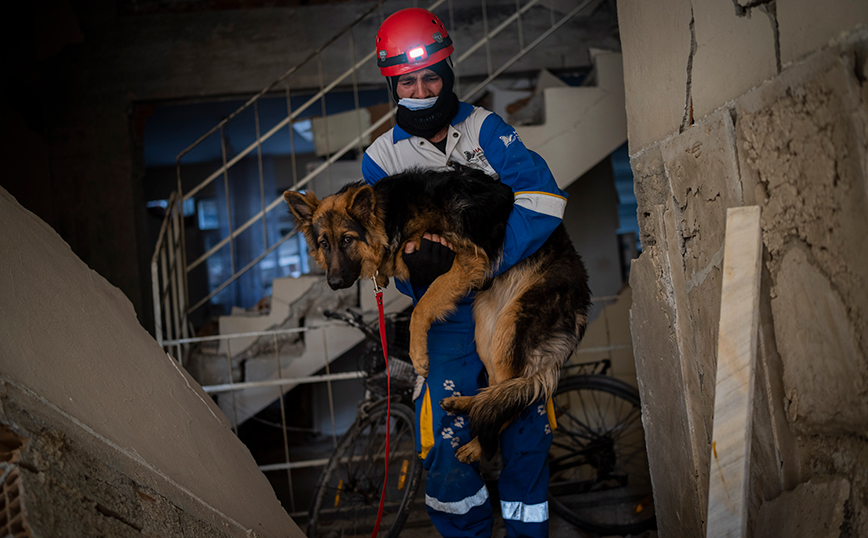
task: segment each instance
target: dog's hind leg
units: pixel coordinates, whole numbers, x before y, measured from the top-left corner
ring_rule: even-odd
[[[463,463],[472,463],[480,460],[483,452],[478,437],[475,437],[469,442],[456,450],[456,459]]]
[[[444,319],[453,312],[458,301],[483,280],[488,267],[487,257],[470,255],[457,251],[455,259],[449,271],[435,279],[413,310],[410,325],[410,354],[414,367],[419,375],[427,378],[428,370],[427,335],[430,327],[434,321]]]
[[[440,402],[441,407],[448,412],[460,414],[467,414],[471,410],[474,397],[470,396],[455,396],[451,397],[445,398]]]

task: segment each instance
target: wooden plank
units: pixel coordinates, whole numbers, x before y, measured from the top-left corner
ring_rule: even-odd
[[[751,423],[753,402],[758,329],[758,318],[762,249],[759,206],[728,208],[727,215],[718,347],[713,431],[710,463],[707,529],[706,538],[746,537],[750,455]]]

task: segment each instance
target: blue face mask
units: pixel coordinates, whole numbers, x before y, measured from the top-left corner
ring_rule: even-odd
[[[434,97],[424,99],[402,98],[398,103],[398,105],[403,106],[409,110],[414,111],[427,109],[433,107],[439,97]]]

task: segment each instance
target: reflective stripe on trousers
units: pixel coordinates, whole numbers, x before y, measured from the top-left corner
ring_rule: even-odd
[[[528,505],[518,502],[501,501],[501,509],[503,518],[506,520],[520,521],[524,523],[542,523],[548,521],[549,518],[548,505],[547,501],[539,504]]]
[[[468,513],[474,507],[483,505],[489,498],[487,488],[484,486],[475,494],[459,501],[451,502],[443,502],[431,496],[426,494],[426,505],[431,508],[438,511],[450,514],[461,515]]]

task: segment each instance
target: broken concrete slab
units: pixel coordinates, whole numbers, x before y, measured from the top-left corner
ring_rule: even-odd
[[[680,238],[682,233],[675,207],[661,212],[658,205],[658,218],[662,221],[663,241],[660,245],[664,267],[668,269],[671,284],[670,295],[674,307],[675,317],[675,336],[678,349],[678,366],[681,370],[682,394],[686,395],[685,404],[686,416],[691,437],[691,452],[689,460],[696,473],[699,491],[707,491],[709,453],[707,446],[710,436],[711,424],[704,421],[702,396],[699,379],[699,361],[697,360],[693,326],[686,291],[684,271],[684,260],[682,255]],[[698,507],[701,513],[706,513],[707,498],[701,494]]]
[[[631,289],[643,291],[635,294],[630,312],[630,320],[642,408],[642,415],[649,460],[652,464],[651,475],[660,535],[691,537],[703,535],[704,501],[696,480],[699,471],[695,461],[690,415],[683,394],[688,391],[680,365],[682,355],[676,329],[676,313],[669,270],[662,270],[661,247],[654,246],[632,262],[630,281]],[[658,206],[654,216],[662,218],[662,207]]]
[[[717,112],[678,135],[667,140],[661,144],[662,156],[668,171],[673,193],[680,213],[686,278],[691,279],[712,264],[712,260],[723,245],[727,208],[744,205],[735,147],[735,132],[731,117],[726,109]]]
[[[686,299],[689,308],[690,334],[695,352],[697,383],[697,388],[702,419],[703,435],[697,436],[697,440],[710,447],[714,409],[717,345],[719,325],[722,278],[722,259],[720,265],[712,265],[706,277],[702,282],[689,289]]]
[[[845,503],[850,496],[850,485],[846,478],[835,477],[827,480],[816,479],[801,484],[792,491],[783,493],[775,499],[765,503],[760,507],[753,535],[759,537],[784,536],[790,538],[838,538],[841,534],[841,526],[844,521]]]
[[[704,443],[710,442],[710,433],[714,402],[714,386],[720,299],[720,273],[722,261],[726,213],[727,208],[743,205],[736,155],[734,126],[728,110],[720,110],[678,135],[662,142],[660,146],[678,215],[671,225],[677,236],[667,239],[679,247],[683,258],[684,285],[687,293],[685,304],[689,314],[684,317],[689,326],[687,333],[695,349],[697,392],[700,396],[704,434],[696,438]]]

